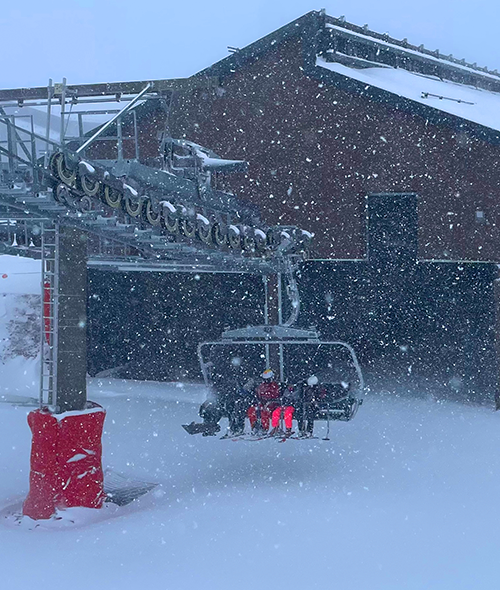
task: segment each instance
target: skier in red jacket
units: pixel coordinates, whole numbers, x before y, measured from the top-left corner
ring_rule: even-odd
[[[281,393],[279,384],[274,379],[274,372],[270,369],[266,369],[261,376],[263,380],[261,384],[257,387],[256,392],[257,402],[249,408],[247,413],[252,430],[252,434],[256,434],[260,431],[266,433],[269,429],[269,424],[272,412],[280,405],[280,397]]]

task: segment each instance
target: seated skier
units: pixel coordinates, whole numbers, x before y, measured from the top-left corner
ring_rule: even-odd
[[[298,399],[298,391],[294,386],[290,385],[285,388],[280,401],[281,403],[272,413],[272,429],[270,434],[274,435],[280,433],[280,421],[283,417],[286,431],[283,433],[287,436],[291,436],[292,432],[292,424],[293,416]]]
[[[305,437],[313,437],[314,421],[320,404],[326,396],[326,390],[322,388],[316,375],[312,375],[308,378],[306,383],[302,383],[299,387],[297,404],[298,404],[297,418],[300,436]]]
[[[244,433],[245,423],[245,416],[246,418],[248,408],[255,403],[255,380],[250,378],[245,383],[241,388],[235,388],[233,391],[233,395],[227,397],[226,408],[229,420],[229,435],[240,435]]]
[[[281,405],[280,400],[281,393],[279,383],[274,380],[274,372],[270,369],[266,369],[261,375],[262,381],[258,386],[255,392],[256,396],[256,402],[250,406],[247,412],[253,434],[267,433],[269,429],[269,424],[272,412]]]
[[[219,402],[217,398],[211,397],[202,403],[199,410],[199,416],[202,418],[203,422],[197,424],[193,422],[189,425],[185,425],[184,428],[191,434],[195,434],[200,433],[204,436],[213,436],[220,431],[220,425],[218,424],[222,417],[222,413]]]

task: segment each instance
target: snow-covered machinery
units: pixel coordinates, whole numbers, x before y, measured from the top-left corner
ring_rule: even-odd
[[[48,96],[42,102],[47,105],[46,130],[41,130],[35,119],[43,114],[32,107],[30,118],[18,113],[20,103],[27,108],[22,89],[14,93],[18,98],[17,111],[11,102],[1,103],[13,94],[0,93],[0,143],[6,147],[0,146],[0,204],[23,212],[22,223],[16,219],[5,228],[0,226],[0,242],[18,244],[10,235],[21,236],[24,245],[35,256],[39,255],[40,235],[33,232],[24,217],[44,219],[78,228],[93,236],[89,242],[88,265],[124,270],[126,265],[135,264],[134,270],[159,267],[182,271],[226,271],[266,273],[278,272],[283,252],[306,256],[312,235],[308,232],[293,226],[271,226],[263,221],[256,206],[219,188],[223,174],[246,170],[247,162],[223,159],[210,150],[190,141],[171,137],[165,127],[157,155],[142,155],[143,145],[137,125],[139,109],[165,109],[164,117],[168,120],[168,101],[158,84],[149,83],[120,110],[108,110],[112,92],[123,99],[122,91],[131,92],[130,84],[98,85],[94,88],[73,87],[30,89],[29,96]],[[103,110],[74,111],[78,121],[78,135],[66,135],[71,113],[64,109],[68,101],[79,108],[86,102],[103,101]],[[83,116],[93,117],[99,113],[117,113],[105,123],[85,129]],[[57,141],[51,123],[51,108],[60,102],[61,136]],[[129,127],[134,130],[132,136],[124,133]]]
[[[58,204],[82,213],[102,210],[103,205],[112,212],[123,217],[122,223],[132,220],[175,241],[194,242],[212,249],[240,253],[246,257],[272,257],[281,250],[296,254],[304,253],[310,244],[311,233],[294,227],[284,226],[270,227],[261,221],[256,208],[229,194],[215,188],[215,175],[246,170],[247,162],[221,159],[213,152],[194,143],[165,137],[163,156],[146,165],[134,160],[119,160],[111,165],[83,159],[76,153],[57,151],[50,158],[49,171],[53,180],[53,193]]]

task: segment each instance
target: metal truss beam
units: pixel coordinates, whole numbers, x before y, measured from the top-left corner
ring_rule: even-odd
[[[66,85],[66,96],[74,98],[97,97],[109,96],[119,99],[123,95],[137,95],[147,83],[151,84],[150,92],[160,94],[167,93],[173,91],[182,92],[202,88],[214,88],[219,86],[219,77],[193,78],[168,79],[151,81],[138,81],[94,84]],[[60,98],[62,94],[62,85],[55,84],[53,96],[49,97],[48,87],[43,87],[8,89],[0,90],[0,102],[11,101],[47,100],[51,98]]]

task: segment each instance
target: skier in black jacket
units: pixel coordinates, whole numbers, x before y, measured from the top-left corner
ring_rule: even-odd
[[[254,403],[255,397],[255,381],[252,379],[248,379],[243,386],[238,385],[237,381],[229,382],[219,381],[211,397],[206,400],[200,407],[199,414],[203,420],[203,424],[198,427],[197,432],[201,432],[205,436],[215,435],[220,429],[219,422],[225,415],[229,420],[229,435],[236,435],[243,434],[245,425],[245,419],[248,408]],[[194,424],[192,430],[195,431]]]
[[[225,400],[225,407],[227,415],[229,419],[229,426],[230,434],[235,435],[239,435],[244,433],[245,423],[245,418],[249,407],[254,403],[256,398],[255,389],[255,379],[249,378],[242,387],[234,387]]]
[[[320,405],[324,398],[326,393],[319,383],[317,375],[311,375],[305,383],[301,383],[298,387],[297,419],[300,435],[309,437],[313,435],[314,423]]]

